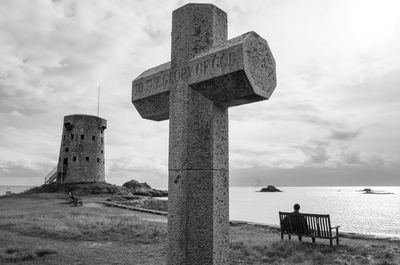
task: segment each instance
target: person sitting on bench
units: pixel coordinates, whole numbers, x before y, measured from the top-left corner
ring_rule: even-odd
[[[297,203],[293,205],[294,210],[291,215],[290,215],[286,217],[285,218],[283,222],[283,229],[288,232],[291,233],[296,234],[307,234],[308,230],[308,227],[307,222],[304,216],[299,212],[301,206]],[[302,236],[298,235],[299,241],[302,241]]]
[[[71,203],[74,203],[74,206],[83,206],[83,204],[82,199],[75,196],[70,192],[69,191],[69,196],[71,200]]]

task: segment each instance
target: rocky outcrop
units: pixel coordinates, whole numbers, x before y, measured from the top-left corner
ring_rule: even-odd
[[[124,187],[130,190],[133,195],[137,195],[153,197],[166,197],[168,196],[168,192],[163,190],[157,190],[152,188],[146,183],[140,183],[134,179],[123,184],[122,187]]]
[[[267,187],[261,189],[260,192],[280,192],[282,191],[278,189],[272,185],[268,185]]]
[[[369,188],[364,188],[364,189],[359,191],[359,192],[363,192],[363,194],[377,194],[382,195],[391,194],[395,194],[391,192],[379,191],[373,190]]]

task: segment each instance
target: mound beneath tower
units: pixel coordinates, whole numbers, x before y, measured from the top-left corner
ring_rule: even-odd
[[[25,194],[46,193],[66,193],[70,192],[76,195],[106,194],[127,195],[132,195],[129,189],[119,186],[103,182],[97,183],[73,183],[59,184],[55,183],[45,184],[41,186],[32,188],[24,192]]]

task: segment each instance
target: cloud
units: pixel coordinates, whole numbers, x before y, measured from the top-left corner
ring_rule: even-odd
[[[363,152],[350,150],[346,150],[341,154],[341,158],[343,162],[342,165],[344,166],[367,167],[386,168],[384,167],[391,168],[397,168],[400,164],[398,159],[393,159],[393,157],[382,154],[373,153],[367,152]]]
[[[310,141],[307,145],[297,147],[301,150],[302,150],[306,158],[305,162],[308,164],[313,164],[311,165],[319,164],[323,164],[331,157],[329,157],[327,149],[329,145],[330,144],[326,142],[313,140],[314,141]]]
[[[47,172],[48,173],[51,169],[46,164],[42,163],[34,163],[28,160],[22,161],[18,163],[9,162],[9,161],[0,160],[0,185],[19,185],[26,186],[35,185],[39,185],[43,184],[44,179],[45,175],[43,172]]]
[[[332,130],[329,136],[330,139],[342,141],[350,141],[354,139],[360,135],[361,133],[359,130],[355,131],[336,130]]]
[[[367,166],[365,167],[309,167],[287,168],[277,168],[259,167],[238,169],[234,168],[231,169],[230,184],[233,186],[264,186],[272,184],[278,186],[373,186],[379,186],[400,185],[400,178],[398,178],[398,173],[399,167],[385,167]]]
[[[360,152],[350,151],[348,152],[344,152],[343,155],[343,160],[346,164],[351,165],[360,165],[362,163],[361,156]]]
[[[307,0],[303,2],[263,1],[246,2],[221,0],[212,2],[228,13],[228,34],[231,38],[252,30],[267,40],[277,63],[278,86],[269,100],[229,109],[230,159],[232,168],[298,169],[302,167],[341,168],[345,171],[351,167],[369,168],[375,166],[388,174],[383,168],[399,164],[400,145],[396,145],[400,139],[398,119],[400,112],[399,92],[400,60],[397,50],[400,45],[397,1],[387,1],[383,5],[374,1],[362,1],[330,2]],[[57,164],[63,116],[76,113],[97,114],[97,88],[101,86],[100,116],[109,121],[105,136],[107,181],[119,184],[132,178],[148,178],[164,186],[168,159],[168,121],[159,123],[142,119],[130,102],[131,81],[146,69],[170,60],[171,11],[189,1],[157,1],[98,0],[95,4],[90,0],[52,1],[31,0],[27,5],[24,0],[0,1],[0,156],[10,172],[18,172],[11,165],[34,171],[38,180]],[[0,172],[0,180],[11,180],[11,175]]]
[[[106,178],[108,179],[112,178],[114,183],[121,185],[127,181],[134,179],[141,182],[147,182],[152,184],[158,187],[168,187],[168,169],[166,165],[163,165],[157,161],[146,160],[144,163],[139,163],[143,161],[142,159],[135,159],[132,161],[110,161],[111,165],[109,167],[107,171]]]

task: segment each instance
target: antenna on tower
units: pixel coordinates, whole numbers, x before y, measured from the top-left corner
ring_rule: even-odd
[[[99,117],[99,113],[100,99],[100,86],[98,86],[98,99],[97,114],[98,118]]]

